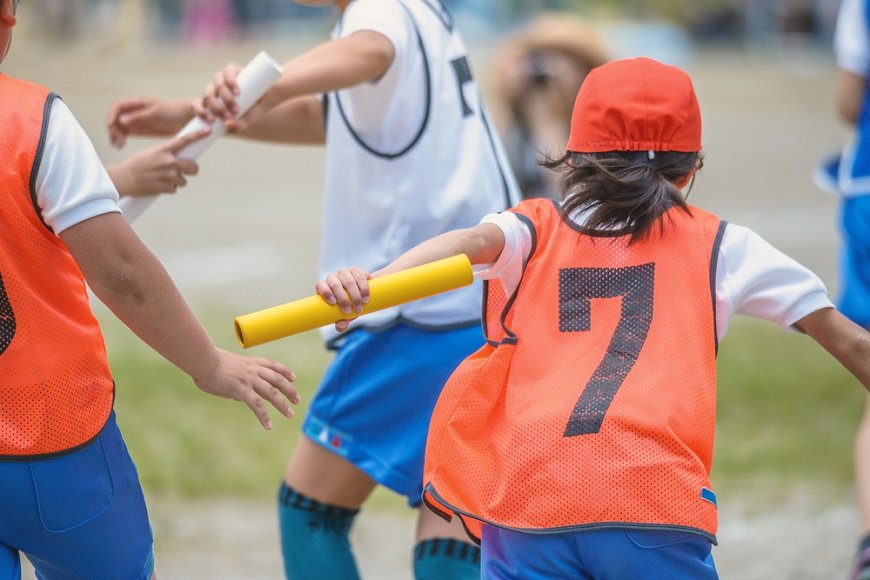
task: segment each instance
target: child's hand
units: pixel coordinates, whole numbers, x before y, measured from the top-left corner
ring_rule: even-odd
[[[107,167],[113,182],[121,196],[147,196],[174,192],[188,183],[186,177],[198,174],[198,166],[195,162],[178,158],[178,153],[187,146],[207,136],[210,132],[210,128],[204,128],[157,146],[146,149],[135,154],[118,164]]]
[[[210,124],[216,117],[223,120],[228,130],[234,129],[232,123],[238,116],[240,111],[236,99],[240,93],[240,89],[237,78],[242,68],[234,64],[229,64],[215,74],[211,82],[206,86],[203,98],[197,109],[197,115]]]
[[[325,280],[317,282],[315,287],[316,291],[328,304],[333,305],[337,304],[342,312],[349,315],[353,312],[358,314],[362,312],[364,304],[368,302],[370,294],[368,280],[372,278],[371,274],[358,267],[351,267],[327,276]],[[351,316],[335,323],[335,328],[340,332],[345,331],[356,316]]]
[[[244,402],[255,414],[265,429],[271,429],[272,425],[264,400],[267,401],[288,418],[292,418],[294,413],[287,401],[297,405],[301,399],[291,383],[296,379],[295,374],[281,363],[267,359],[243,356],[218,349],[218,364],[210,378],[201,384],[197,381],[197,386],[203,391],[213,395]]]
[[[192,103],[188,101],[173,101],[158,99],[150,97],[131,97],[116,101],[110,108],[107,118],[107,125],[111,143],[117,148],[121,148],[125,145],[127,137],[131,135],[150,136],[170,136],[178,132],[194,115],[194,109]]]

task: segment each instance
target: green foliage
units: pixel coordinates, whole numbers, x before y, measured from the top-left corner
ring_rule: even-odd
[[[852,486],[852,444],[864,401],[863,389],[837,362],[806,336],[785,333],[771,324],[737,319],[724,340],[719,357],[719,395],[717,441],[713,477],[718,493],[733,496],[778,496],[797,490],[842,491]],[[117,410],[119,422],[148,492],[196,496],[213,494],[264,495],[273,494],[298,435],[303,414],[330,356],[323,348],[318,333],[308,333],[252,349],[249,354],[276,358],[295,370],[303,401],[294,420],[286,420],[272,412],[275,430],[266,433],[245,405],[204,395],[186,377],[140,343],[116,322],[108,319],[104,323],[117,385]],[[231,313],[210,313],[206,326],[223,346],[231,345]]]

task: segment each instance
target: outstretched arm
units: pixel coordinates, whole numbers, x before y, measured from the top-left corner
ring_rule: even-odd
[[[323,43],[284,64],[284,73],[266,95],[240,119],[236,118],[239,111],[236,99],[239,93],[239,87],[236,79],[241,69],[233,64],[220,71],[206,88],[199,113],[207,122],[214,116],[224,119],[228,131],[243,134],[269,111],[303,96],[314,97],[319,94],[338,90],[377,80],[388,70],[395,56],[395,50],[391,41],[381,34],[373,31],[363,30],[354,33],[347,37]],[[322,122],[318,115],[316,122]]]
[[[61,232],[60,237],[79,265],[91,289],[134,333],[168,360],[190,376],[198,387],[207,393],[244,402],[254,413],[266,429],[272,426],[264,401],[268,401],[285,416],[292,417],[293,412],[288,402],[298,404],[299,397],[292,385],[295,375],[282,364],[262,358],[245,357],[217,349],[188,307],[161,264],[139,239],[119,213],[107,213],[83,221]]]
[[[834,308],[826,308],[815,311],[800,320],[795,324],[799,329],[811,337],[830,353],[870,391],[870,333],[848,319]]]
[[[505,240],[503,232],[498,226],[491,223],[484,223],[474,227],[452,231],[440,235],[421,243],[405,253],[384,268],[371,275],[358,267],[342,269],[318,282],[315,287],[318,294],[330,304],[337,304],[344,313],[360,312],[369,297],[368,279],[389,274],[459,254],[465,254],[472,264],[488,264],[496,261],[504,248]],[[348,327],[350,320],[336,322],[336,330],[343,331]]]

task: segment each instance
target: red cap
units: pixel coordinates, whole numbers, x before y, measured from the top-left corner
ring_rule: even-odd
[[[690,77],[681,69],[647,58],[636,58],[609,62],[592,70],[583,82],[576,98],[572,116],[571,131],[567,147],[568,151],[583,153],[614,151],[662,151],[695,152],[701,150],[701,118],[699,105]]]

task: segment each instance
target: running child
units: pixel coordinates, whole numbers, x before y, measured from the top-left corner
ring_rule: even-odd
[[[90,309],[86,283],[105,304],[146,343],[191,377],[197,387],[210,394],[245,402],[265,428],[271,428],[266,401],[291,418],[290,402],[299,403],[292,372],[280,363],[216,349],[158,261],[137,238],[118,211],[117,193],[89,140],[64,103],[44,87],[0,74],[0,150],[2,154],[0,226],[0,490],[0,577],[13,580],[21,576],[20,553],[26,554],[40,578],[153,578],[152,534],[136,469],[117,426],[113,406],[115,387],[99,325]],[[8,53],[18,5],[17,0],[0,0],[0,62]]]
[[[690,77],[678,68],[641,58],[611,62],[591,71],[576,97],[566,154],[548,164],[562,172],[562,203],[544,199],[526,200],[508,212],[485,217],[480,225],[442,235],[413,248],[375,276],[464,252],[486,280],[486,344],[458,367],[447,383],[433,413],[427,445],[424,485],[427,505],[447,518],[457,514],[481,545],[483,578],[710,579],[718,577],[711,554],[717,531],[716,496],[710,485],[715,419],[716,351],[734,313],[768,320],[811,336],[870,389],[870,335],[834,309],[819,278],[750,231],[686,203],[684,193],[701,165],[701,115]],[[318,283],[318,294],[350,309],[366,302],[368,273],[351,267]]]
[[[129,135],[167,135],[179,130],[195,114],[224,117],[227,128],[246,138],[283,143],[314,143],[326,145],[326,170],[321,252],[322,276],[350,262],[374,270],[385,266],[394,256],[439,233],[476,224],[485,214],[506,209],[518,200],[516,186],[470,71],[465,48],[448,11],[437,0],[308,0],[302,4],[334,5],[340,14],[332,39],[286,62],[283,76],[263,99],[241,119],[235,119],[238,66],[220,71],[200,101],[165,101],[144,97],[121,100],[109,114],[111,141],[120,146]],[[450,372],[482,343],[480,289],[469,288],[360,318],[344,337],[329,329],[325,336],[328,346],[337,350],[303,423],[304,436],[294,450],[279,493],[279,511],[285,569],[288,578],[355,578],[359,575],[349,540],[349,530],[363,503],[378,483],[405,496],[414,508],[420,505],[425,439],[431,410]],[[421,510],[413,565],[417,578],[479,578],[478,552],[457,522],[449,525],[427,510]]]

